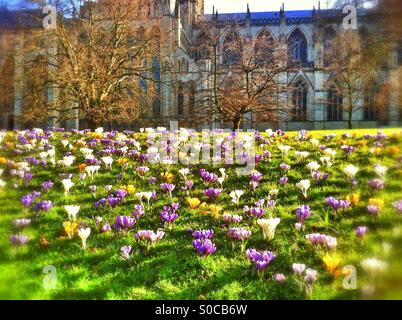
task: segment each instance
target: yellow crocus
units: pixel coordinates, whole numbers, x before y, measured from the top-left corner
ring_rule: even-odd
[[[117,161],[117,162],[119,165],[123,165],[127,163],[128,161],[128,159],[124,158],[119,158]]]
[[[356,193],[355,194],[349,195],[346,196],[346,200],[350,202],[353,206],[357,206],[360,202],[360,194]]]
[[[162,179],[163,179],[168,183],[172,182],[174,177],[173,174],[172,174],[168,172],[162,172],[160,175]]]
[[[330,274],[335,275],[340,265],[340,258],[334,255],[327,255],[323,257],[323,261],[327,270]]]
[[[187,202],[189,205],[191,209],[194,209],[198,208],[201,203],[201,201],[197,198],[189,198],[188,197]]]
[[[373,205],[378,207],[381,208],[384,206],[384,200],[376,198],[370,198],[369,201],[369,205]]]
[[[64,221],[63,223],[64,230],[70,239],[71,238],[74,236],[78,229],[78,224],[74,222],[68,221]]]

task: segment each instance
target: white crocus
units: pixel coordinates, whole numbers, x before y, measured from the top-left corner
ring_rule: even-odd
[[[327,167],[333,166],[332,165],[331,157],[327,156],[322,156],[324,157],[320,157],[320,160],[323,165]]]
[[[310,143],[314,146],[312,147],[317,147],[319,144],[319,140],[312,138],[314,139],[310,139]]]
[[[93,180],[95,174],[97,174],[100,168],[100,166],[98,165],[91,165],[93,166],[89,166],[85,168],[86,173],[90,176],[91,180]]]
[[[388,267],[387,263],[383,261],[376,258],[367,258],[362,261],[361,260],[361,265],[364,271],[368,273],[371,277],[374,277],[379,274],[385,271]]]
[[[308,157],[309,153],[305,151],[296,151],[295,153],[295,157],[297,160],[297,161],[301,162],[305,160]]]
[[[388,167],[382,165],[376,164],[378,165],[374,165],[374,169],[376,174],[383,180],[385,179],[385,175],[388,169]]]
[[[324,155],[325,155],[331,158],[332,162],[334,160],[336,153],[336,151],[331,148],[327,148],[323,150]]]
[[[0,189],[5,187],[6,186],[6,182],[1,179],[0,180]]]
[[[181,174],[186,181],[187,176],[190,172],[191,171],[187,168],[183,168],[179,170],[179,174]]]
[[[1,177],[4,171],[4,169],[0,169],[0,175]]]
[[[244,193],[244,191],[242,190],[235,190],[230,193],[230,197],[232,198],[232,202],[235,204],[238,204],[240,200],[240,198]]]
[[[297,183],[296,182],[296,187],[300,190],[305,198],[307,198],[307,192],[311,185],[309,180],[307,179],[303,180],[302,180]]]
[[[69,220],[76,221],[76,218],[78,213],[80,209],[80,206],[74,205],[68,205],[64,206],[64,208],[66,211],[68,215]]]
[[[95,131],[97,134],[102,134],[104,132],[104,128],[102,127],[97,128]]]
[[[316,171],[320,168],[320,164],[317,163],[319,162],[314,161],[309,163],[306,166],[306,168],[310,170],[311,172]]]
[[[65,196],[67,196],[70,190],[74,185],[74,183],[70,180],[72,179],[63,179],[62,182],[64,188],[65,194]]]
[[[284,145],[279,145],[278,148],[281,152],[282,154],[282,158],[285,158],[288,154],[291,148],[290,146]]]
[[[105,165],[107,167],[105,168],[109,168],[112,169],[113,159],[111,156],[109,156],[105,157],[101,158],[101,159]]]
[[[277,226],[280,222],[280,218],[270,218],[268,219],[259,219],[257,220],[257,224],[261,227],[263,231],[264,239],[266,239],[269,241],[273,240],[275,235],[275,231]]]
[[[89,236],[91,232],[91,230],[88,226],[88,228],[80,228],[78,232],[78,236],[79,236],[82,242],[83,249],[85,250],[86,248],[86,241]]]
[[[87,148],[81,148],[80,151],[83,155],[85,157],[92,154],[93,153],[93,149]]]
[[[65,139],[60,141],[62,142],[61,143],[65,149],[69,144],[69,141]]]
[[[344,168],[344,172],[347,177],[351,179],[354,179],[355,176],[359,170],[359,168],[351,164],[349,164]]]

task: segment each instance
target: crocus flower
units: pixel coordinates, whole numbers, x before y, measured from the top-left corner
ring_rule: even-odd
[[[221,189],[217,188],[209,188],[204,190],[204,194],[210,199],[212,199],[218,197],[221,193]]]
[[[64,208],[66,211],[68,215],[69,220],[76,221],[76,217],[80,209],[80,206],[72,205],[66,205],[68,206],[64,206]]]
[[[326,198],[326,203],[334,210],[335,214],[337,214],[339,209],[340,209],[343,211],[344,211],[350,206],[350,202],[347,200],[340,200],[337,198],[331,196],[331,197]]]
[[[246,206],[243,209],[243,210],[246,214],[250,216],[254,216],[255,218],[259,218],[263,216],[265,214],[265,210],[261,207],[254,207],[248,208],[250,207]]]
[[[78,228],[78,224],[74,222],[69,221],[65,221],[64,223],[63,221],[63,227],[65,232],[68,236],[71,239],[74,235],[76,232]]]
[[[374,164],[374,169],[376,174],[377,174],[379,178],[383,180],[385,179],[385,175],[388,169],[388,167],[382,165],[376,164],[375,166]]]
[[[238,215],[223,214],[223,216],[222,217],[225,222],[230,223],[240,223],[242,221],[243,217]]]
[[[337,245],[337,239],[331,236],[321,234],[317,233],[313,233],[315,234],[310,234],[306,235],[306,239],[310,241],[315,248],[321,247],[325,249],[334,249]]]
[[[27,236],[23,235],[14,235],[10,237],[10,239],[11,243],[15,246],[22,246],[26,244],[27,241],[28,243],[29,238]]]
[[[305,270],[305,279],[304,277],[305,282],[310,283],[308,284],[313,284],[317,279],[318,274],[317,271],[309,268]]]
[[[275,259],[276,257],[273,252],[269,251],[258,251],[255,249],[247,249],[246,254],[250,262],[251,266],[253,266],[254,265],[257,269],[260,276],[264,274],[265,270],[271,261]]]
[[[310,207],[306,205],[303,205],[297,209],[296,212],[297,220],[299,224],[303,225],[308,217],[310,217],[311,213],[311,211]]]
[[[279,181],[281,185],[283,185],[287,184],[288,180],[288,179],[286,176],[282,176]]]
[[[261,227],[263,231],[264,239],[266,239],[269,241],[273,240],[273,239],[275,235],[275,231],[277,226],[280,222],[280,218],[271,218],[267,219],[259,219],[257,220],[257,224]]]
[[[356,177],[355,176],[359,170],[359,168],[351,164],[349,164],[344,168],[344,172],[347,177],[352,180]]]
[[[132,247],[128,245],[129,246],[125,246],[121,247],[121,257],[125,260],[130,260],[131,256],[130,258],[130,252],[131,254]]]
[[[369,187],[374,190],[380,190],[384,188],[384,181],[380,179],[371,179],[373,180],[369,180],[368,183]]]
[[[273,277],[276,282],[281,283],[285,282],[286,280],[286,278],[284,274],[280,273],[275,273]]]
[[[213,230],[196,230],[192,232],[192,236],[196,239],[200,240],[201,239],[211,239],[214,235],[214,234]]]
[[[74,185],[74,183],[70,180],[72,179],[63,179],[62,182],[62,184],[64,188],[65,192],[65,196],[67,196],[70,190]]]
[[[357,238],[362,239],[367,232],[368,230],[369,229],[365,226],[360,226],[356,228],[355,231]]]
[[[164,235],[164,233],[162,230],[158,230],[156,233],[151,230],[139,230],[134,236],[135,240],[145,244],[147,248],[148,251],[152,245],[157,241],[162,239]]]
[[[386,270],[388,266],[386,262],[383,261],[376,258],[367,258],[361,261],[361,265],[364,271],[366,272],[373,278]]]
[[[230,228],[227,232],[228,237],[232,240],[244,241],[249,239],[251,235],[251,231],[246,229],[246,228],[241,227],[239,228]]]
[[[175,203],[174,203],[170,206],[164,206],[162,211],[160,212],[160,216],[162,220],[163,223],[167,223],[168,224],[172,223],[179,217],[176,211],[177,211],[180,206],[179,204]]]
[[[244,193],[244,191],[242,190],[235,190],[233,191],[229,194],[232,199],[232,201],[234,204],[238,204],[240,200],[240,198]]]
[[[283,160],[286,156],[287,156],[289,151],[290,151],[291,147],[289,146],[283,145],[279,145],[278,148],[281,152]]]
[[[34,210],[36,212],[42,211],[46,212],[50,210],[53,206],[52,202],[50,200],[46,200],[44,201],[39,202],[35,205]]]
[[[307,192],[310,187],[310,181],[306,179],[304,180],[302,180],[297,183],[296,186],[302,193],[305,199],[306,198],[307,200]]]
[[[372,217],[374,217],[378,216],[379,211],[379,207],[375,205],[368,205],[367,207],[367,211],[369,212]]]
[[[17,228],[22,228],[27,226],[31,223],[31,219],[22,218],[20,219],[16,219],[12,220],[12,224]]]
[[[160,186],[163,191],[168,191],[170,199],[171,197],[172,199],[172,192],[175,188],[175,185],[174,184],[166,183],[162,183]]]
[[[82,242],[82,246],[85,251],[86,247],[86,241],[89,236],[91,232],[91,230],[88,226],[88,228],[80,228],[78,232],[78,236],[79,236]]]
[[[127,230],[133,227],[136,223],[137,222],[135,218],[127,216],[123,216],[119,215],[116,217],[116,221],[114,225],[112,226],[117,230]]]
[[[393,206],[396,208],[399,213],[402,213],[402,199],[394,202],[393,201]]]
[[[42,190],[44,190],[46,192],[50,190],[53,186],[54,185],[53,182],[49,181],[45,181],[44,183],[43,181],[41,188],[42,186]]]
[[[193,247],[197,250],[198,254],[203,257],[206,257],[216,252],[216,246],[212,242],[210,239],[194,239],[192,243]]]
[[[302,275],[306,268],[305,264],[293,263],[292,268],[294,273],[296,277],[300,277]]]

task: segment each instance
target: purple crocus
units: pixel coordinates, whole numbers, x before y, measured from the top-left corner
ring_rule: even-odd
[[[223,218],[224,221],[228,223],[232,223],[236,224],[241,222],[243,218],[242,216],[236,215],[227,214],[223,214],[222,218]]]
[[[31,206],[35,199],[41,195],[41,193],[35,191],[31,193],[26,195],[22,196],[20,200],[22,204],[25,208],[27,208]]]
[[[263,176],[262,173],[259,172],[255,170],[253,170],[250,177],[252,182],[257,182],[258,184],[261,180]]]
[[[368,181],[368,184],[371,189],[376,190],[374,191],[380,190],[384,188],[384,181],[380,179],[373,179]]]
[[[297,220],[299,224],[303,225],[308,217],[310,217],[311,213],[311,211],[310,207],[306,205],[303,205],[297,209],[296,212]]]
[[[141,205],[135,205],[134,210],[132,214],[134,218],[134,219],[138,221],[140,217],[142,217],[144,215],[145,211],[143,206]]]
[[[326,199],[326,203],[335,211],[335,215],[337,213],[339,209],[342,209],[344,211],[350,206],[350,202],[346,200],[339,200],[339,199],[332,196]]]
[[[188,180],[186,181],[185,181],[183,189],[184,190],[188,191],[192,189],[194,183],[192,182],[194,181]]]
[[[165,192],[167,191],[169,194],[170,199],[172,196],[172,192],[175,188],[175,185],[174,184],[166,183],[162,183],[160,186],[161,190]]]
[[[217,197],[221,194],[221,189],[217,188],[211,188],[213,187],[206,189],[205,188],[204,193],[210,200]]]
[[[46,181],[44,182],[43,182],[41,186],[42,187],[42,191],[43,190],[46,192],[50,190],[50,188],[51,190],[54,184],[52,181]]]
[[[377,217],[379,212],[379,207],[375,205],[368,205],[367,207],[367,211],[369,212],[372,217]]]
[[[245,206],[243,209],[243,210],[248,216],[252,216],[256,218],[260,218],[261,217],[265,214],[265,210],[261,207],[251,207]]]
[[[250,262],[251,266],[255,266],[257,269],[260,276],[262,276],[270,262],[276,258],[276,256],[270,251],[258,251],[255,249],[247,249],[246,254]]]
[[[124,260],[130,260],[130,255],[132,248],[130,245],[125,246],[121,247],[121,255]]]
[[[118,231],[122,230],[126,230],[130,229],[135,225],[137,221],[132,217],[126,216],[122,216],[118,215],[116,218],[116,223],[113,225],[114,229],[118,230]]]
[[[281,185],[283,185],[287,184],[288,180],[288,179],[286,176],[282,176],[279,181]]]
[[[242,241],[247,240],[249,239],[251,235],[251,231],[246,229],[247,228],[240,227],[238,228],[230,228],[227,232],[228,237],[232,240]]]
[[[27,236],[23,235],[12,235],[10,238],[11,243],[15,246],[22,246],[24,245],[28,242],[29,238]]]
[[[290,170],[291,166],[284,163],[281,163],[280,166],[279,166],[282,171],[286,171]]]
[[[214,183],[218,180],[218,176],[216,174],[212,173],[209,172],[204,169],[200,169],[199,173],[204,182],[210,183]]]
[[[53,206],[52,201],[48,200],[43,201],[39,202],[34,206],[34,211],[37,212],[41,211],[48,212]]]
[[[362,239],[367,232],[368,230],[369,229],[365,226],[358,226],[355,230],[355,231],[357,238]]]
[[[216,247],[214,243],[209,239],[194,239],[192,243],[193,247],[197,250],[198,254],[203,257],[206,257],[216,252]]]
[[[180,216],[176,212],[180,206],[179,204],[175,203],[171,204],[173,205],[168,206],[164,206],[162,211],[160,212],[160,216],[162,220],[163,223],[171,224],[172,223]]]
[[[212,230],[194,230],[196,231],[192,231],[192,235],[194,238],[199,240],[204,239],[211,239],[214,235],[214,231]]]

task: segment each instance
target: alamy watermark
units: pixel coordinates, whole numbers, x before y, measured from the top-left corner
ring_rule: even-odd
[[[55,266],[49,265],[50,266],[45,266],[42,271],[45,276],[43,279],[43,287],[47,290],[55,289],[57,285],[57,271]]]

